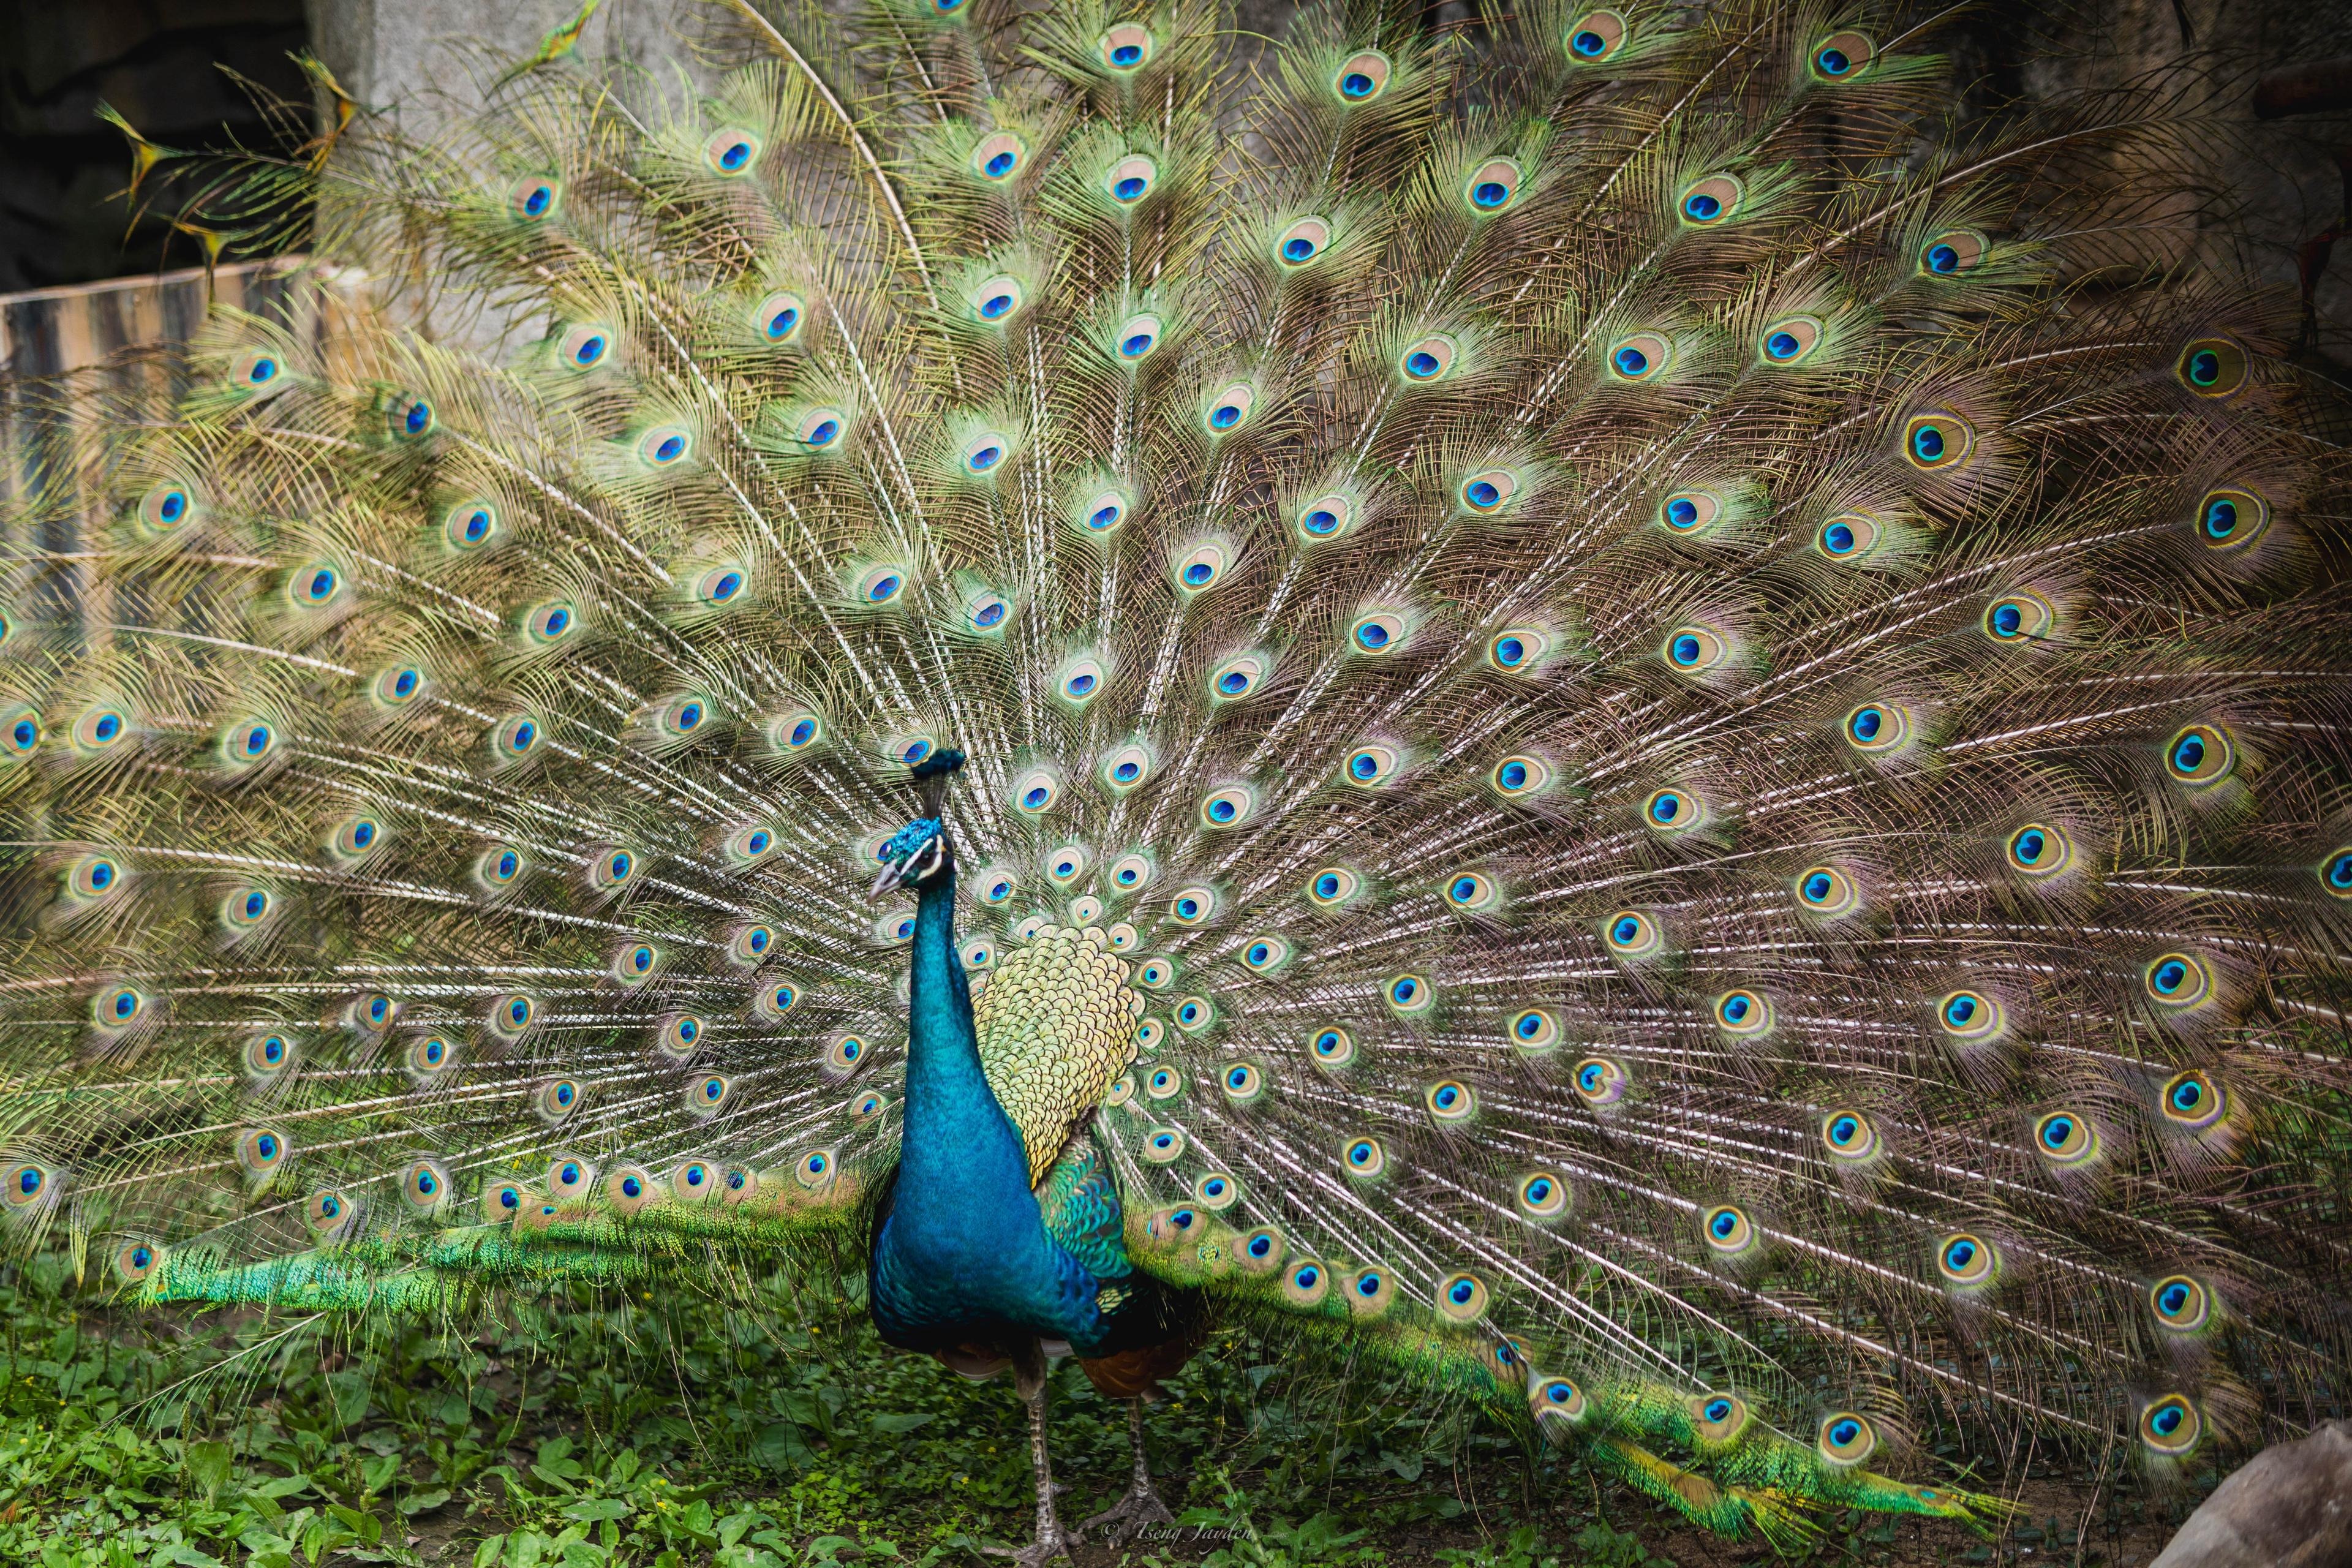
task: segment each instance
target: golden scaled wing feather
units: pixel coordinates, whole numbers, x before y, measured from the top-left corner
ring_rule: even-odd
[[[1045,1177],[1073,1130],[1095,1109],[1134,1052],[1132,993],[1127,988],[1128,964],[1115,954],[1103,930],[1047,927],[1025,946],[1008,952],[974,998],[976,1033],[982,1068],[992,1091],[1024,1138],[1033,1187]]]

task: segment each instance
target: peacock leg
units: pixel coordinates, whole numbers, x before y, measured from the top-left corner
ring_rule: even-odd
[[[1021,1568],[1041,1568],[1056,1558],[1068,1558],[1070,1546],[1081,1539],[1080,1531],[1066,1529],[1059,1521],[1047,1442],[1048,1364],[1040,1346],[1032,1340],[1013,1362],[1017,1390],[1027,1407],[1033,1464],[1036,1488],[1036,1538],[1031,1546],[1019,1550],[993,1547],[984,1549],[992,1554],[1012,1557]]]
[[[1153,1523],[1173,1524],[1173,1516],[1152,1487],[1145,1449],[1144,1400],[1139,1396],[1128,1400],[1133,1458],[1132,1478],[1129,1490],[1114,1507],[1087,1521],[1083,1528],[1089,1531],[1109,1526],[1108,1542],[1113,1546],[1121,1545],[1145,1527]]]

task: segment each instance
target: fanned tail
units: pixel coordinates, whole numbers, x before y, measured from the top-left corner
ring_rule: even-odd
[[[1928,1426],[2127,1440],[2159,1475],[2333,1408],[2347,1358],[2338,1172],[2352,851],[2336,451],[2265,309],[2233,281],[2157,263],[2173,191],[2110,189],[2162,149],[2146,103],[1955,124],[1928,20],[1881,5],[1531,6],[1432,39],[1413,5],[1328,5],[1239,82],[1210,5],[876,3],[845,33],[804,10],[715,12],[737,65],[690,99],[568,60],[588,7],[437,146],[352,118],[316,166],[319,256],[272,310],[216,310],[184,353],[71,390],[106,428],[77,474],[109,500],[76,550],[11,546],[1,643],[1,1201],[16,1245],[81,1247],[145,1298],[434,1310],[505,1285],[676,1276],[728,1258],[849,1257],[897,1156],[911,915],[865,901],[880,847],[915,808],[953,821],[963,965],[982,993],[1016,950],[1045,1011],[1133,1007],[1131,1061],[1093,1114],[1144,1270],[1359,1347],[1535,1425],[1694,1521],[1793,1546],[1825,1505],[1990,1521],[1999,1502],[1906,1476]],[[7,537],[73,539],[76,487],[59,482]]]

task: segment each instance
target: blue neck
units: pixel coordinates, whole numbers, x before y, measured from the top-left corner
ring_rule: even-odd
[[[869,1261],[869,1311],[886,1341],[918,1350],[1034,1335],[1089,1344],[1101,1341],[1105,1324],[1095,1275],[1046,1231],[1022,1139],[986,1081],[979,1055],[971,995],[953,942],[952,871],[920,890],[911,958],[909,1031],[902,1139],[897,1184]]]
[[[898,1223],[928,1230],[935,1223],[968,1227],[975,1210],[1009,1209],[1034,1214],[1024,1145],[987,1085],[979,1057],[969,987],[955,949],[953,929],[954,879],[952,871],[920,889],[911,955],[909,1036],[899,1174],[893,1209]]]

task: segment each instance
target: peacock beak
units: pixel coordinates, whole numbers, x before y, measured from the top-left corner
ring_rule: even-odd
[[[877,900],[887,893],[895,890],[901,886],[906,868],[896,863],[885,863],[868,893],[869,900]]]

